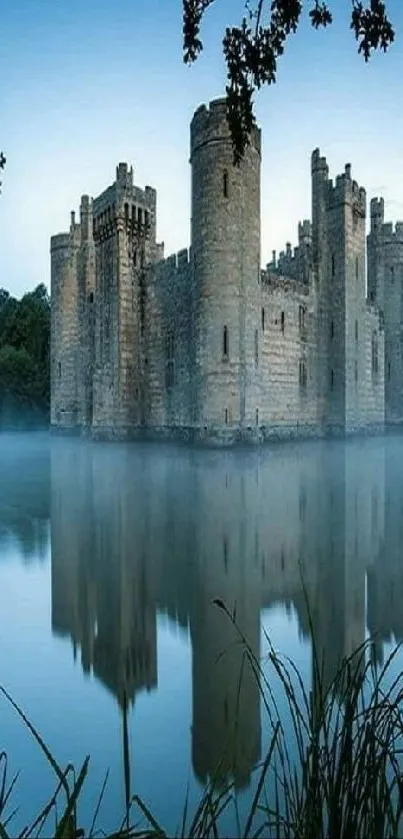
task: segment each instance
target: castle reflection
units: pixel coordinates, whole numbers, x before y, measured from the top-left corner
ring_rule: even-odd
[[[191,633],[193,690],[192,758],[195,774],[203,782],[215,771],[220,760],[222,778],[231,771],[239,788],[247,784],[261,749],[260,687],[244,657],[229,619],[211,601],[220,597],[232,611],[236,606],[236,621],[256,657],[260,656],[261,611],[275,604],[294,605],[302,635],[309,637],[308,602],[318,653],[324,664],[326,681],[331,681],[341,655],[349,654],[365,640],[366,627],[379,634],[376,654],[381,661],[383,643],[393,635],[403,638],[402,598],[403,568],[400,552],[403,533],[403,469],[395,450],[403,445],[392,440],[365,440],[284,447],[248,452],[214,452],[142,446],[103,446],[53,441],[51,467],[52,631],[71,637],[75,654],[80,649],[83,669],[94,673],[115,696],[123,709],[126,697],[133,703],[138,690],[157,688],[157,614],[163,612]]]

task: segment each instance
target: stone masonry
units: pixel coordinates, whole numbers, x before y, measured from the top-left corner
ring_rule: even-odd
[[[133,171],[124,163],[118,164],[115,182],[94,200],[82,196],[79,224],[72,213],[70,231],[51,237],[51,429],[80,433],[100,439],[169,438],[225,444],[291,437],[383,431],[385,422],[397,423],[403,420],[403,360],[401,325],[403,321],[403,224],[385,225],[383,200],[371,201],[371,229],[366,247],[366,193],[352,178],[350,165],[332,182],[326,160],[317,149],[312,154],[312,219],[299,223],[297,248],[290,245],[262,269],[260,249],[260,190],[261,134],[255,127],[242,164],[234,166],[224,98],[199,107],[193,116],[190,135],[191,193],[191,247],[167,258],[156,238],[156,191],[147,185],[143,190],[133,184]]]

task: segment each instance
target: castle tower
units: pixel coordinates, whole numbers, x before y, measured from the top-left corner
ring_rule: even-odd
[[[233,166],[233,150],[226,115],[226,100],[219,99],[197,108],[191,124],[191,146],[192,186],[191,209],[191,241],[194,276],[193,301],[193,384],[194,388],[193,423],[203,433],[254,434],[259,423],[260,257],[260,178],[261,144],[260,131],[255,127],[240,167]]]
[[[366,194],[351,177],[351,166],[347,163],[344,173],[336,177],[335,185],[329,178],[326,161],[316,149],[312,157],[312,181],[313,249],[318,297],[319,399],[323,409],[322,421],[329,430],[342,433],[355,430],[362,422],[364,414],[367,357],[365,238]]]
[[[80,225],[75,222],[75,212],[71,212],[70,232],[51,237],[51,367],[51,426],[68,429],[76,428],[80,422],[78,406],[79,351],[80,336],[79,323],[79,309],[77,275],[77,257],[80,245]]]
[[[384,200],[375,198],[371,202],[371,227],[368,239],[368,282],[370,298],[376,302],[383,313],[384,325],[384,366],[385,388],[385,421],[390,424],[401,423],[403,419],[403,342],[401,330],[403,315],[403,222],[397,222],[395,227],[390,223],[384,223]]]
[[[327,416],[329,381],[328,359],[329,349],[329,299],[328,276],[327,217],[327,198],[329,179],[329,168],[325,157],[321,157],[319,148],[312,153],[311,164],[312,198],[312,253],[314,273],[314,285],[317,300],[316,323],[317,369],[317,398],[318,424],[326,424]]]
[[[156,191],[149,186],[142,190],[133,185],[133,172],[124,162],[117,166],[115,183],[93,202],[93,222],[96,258],[94,395],[93,402],[93,429],[96,436],[112,433],[121,437],[131,433],[133,429],[145,423],[147,411],[147,357],[145,351],[147,328],[146,322],[147,268],[156,258],[155,230],[156,226]]]

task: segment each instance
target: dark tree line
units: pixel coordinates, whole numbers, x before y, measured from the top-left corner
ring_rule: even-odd
[[[6,291],[0,288],[0,428],[24,428],[47,424],[49,415],[50,385],[50,300],[45,285],[39,285],[33,292],[27,293],[20,300],[16,300]]]
[[[223,39],[223,50],[227,66],[227,116],[233,143],[235,163],[239,162],[243,155],[254,120],[253,105],[253,94],[262,87],[276,82],[278,59],[284,52],[289,35],[298,31],[304,11],[308,11],[311,24],[316,29],[330,25],[333,20],[333,8],[337,12],[342,0],[249,0],[245,0],[245,13],[239,27],[227,27]],[[358,51],[367,62],[372,53],[379,49],[386,51],[394,40],[395,34],[387,13],[387,0],[351,0],[351,13],[350,26],[358,45]],[[195,61],[203,48],[200,33],[202,21],[209,7],[221,0],[183,0],[183,41],[184,61],[189,64]]]

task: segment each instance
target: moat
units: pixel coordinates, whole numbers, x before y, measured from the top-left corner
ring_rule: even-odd
[[[237,699],[242,658],[227,618],[212,602],[217,597],[236,610],[237,621],[257,657],[265,654],[265,630],[278,650],[291,656],[300,669],[309,690],[312,680],[310,618],[325,667],[325,678],[331,680],[341,655],[351,653],[370,634],[376,636],[372,654],[380,663],[403,635],[403,436],[278,445],[257,450],[205,451],[176,446],[107,444],[51,439],[46,435],[0,436],[0,682],[23,708],[63,768],[70,761],[78,767],[88,753],[92,759],[79,815],[80,826],[89,827],[107,768],[110,774],[97,826],[107,832],[120,826],[124,813],[123,709],[127,697],[131,792],[140,795],[171,836],[180,824],[188,783],[191,807],[225,751],[228,734],[237,716],[237,745],[234,772],[240,810],[248,804],[253,786],[252,768],[266,751],[269,733],[258,686],[251,674],[244,676],[241,702]],[[16,831],[32,820],[55,788],[54,779],[35,741],[2,698],[0,747],[9,754],[11,775],[21,769],[13,802],[20,809],[14,821]],[[403,663],[399,653],[394,668]]]

